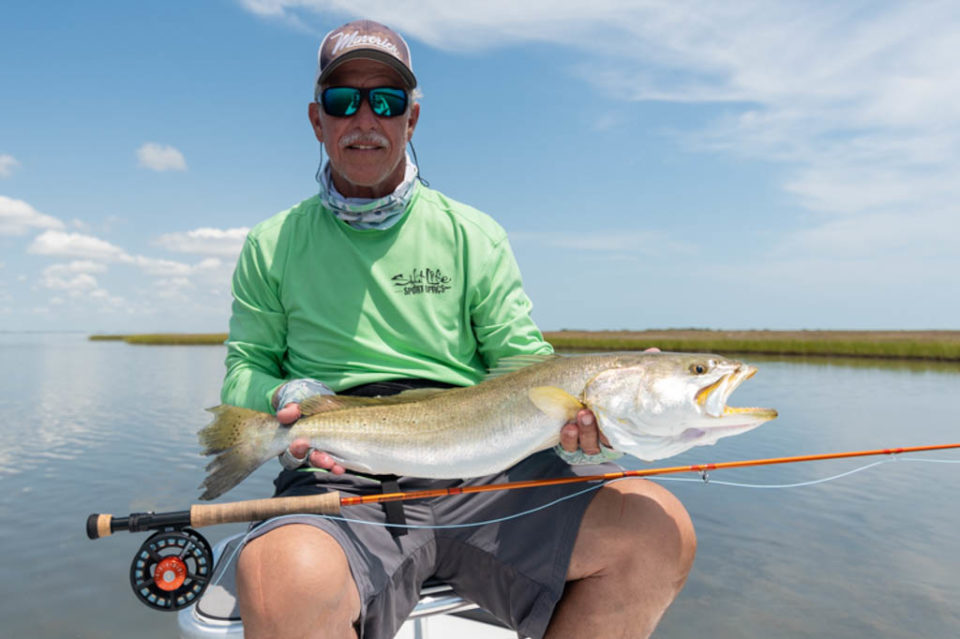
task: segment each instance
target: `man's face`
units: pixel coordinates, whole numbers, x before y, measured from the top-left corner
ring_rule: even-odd
[[[405,114],[387,119],[375,115],[365,98],[356,114],[345,117],[336,117],[326,114],[321,105],[312,102],[309,109],[310,120],[318,140],[324,144],[331,163],[334,184],[339,192],[346,197],[381,197],[390,193],[402,182],[405,170],[405,145],[412,136],[419,114],[419,105],[410,101]],[[389,87],[404,87],[401,77],[387,65],[372,60],[356,59],[345,63],[334,71],[322,87],[347,86],[360,88]]]

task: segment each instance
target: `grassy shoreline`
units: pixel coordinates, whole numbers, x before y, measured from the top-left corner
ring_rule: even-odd
[[[774,331],[764,330],[730,331],[699,329],[668,329],[639,331],[592,331],[566,330],[545,332],[544,336],[556,349],[580,351],[639,350],[654,346],[664,350],[690,352],[744,353],[784,356],[818,356],[947,361],[960,361],[960,331]],[[135,345],[222,345],[227,337],[226,333],[155,333],[122,335],[116,334],[91,335],[89,339],[96,341],[120,341]]]
[[[948,361],[960,361],[960,331],[771,331],[767,330],[729,331],[698,329],[670,329],[642,331],[577,331],[567,330],[544,333],[545,337],[555,348],[563,350],[640,350],[654,346],[669,351],[733,353],[745,353],[784,356],[819,356]]]
[[[88,336],[91,341],[122,341],[129,344],[138,345],[223,345],[227,338],[227,333],[154,333],[150,334],[96,334]]]

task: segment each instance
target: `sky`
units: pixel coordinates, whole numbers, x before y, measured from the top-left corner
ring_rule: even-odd
[[[960,329],[960,2],[607,0],[506,1],[224,0],[127,3],[94,1],[6,2],[0,8],[0,331],[71,330],[90,332],[226,331],[230,308],[229,278],[248,228],[314,194],[319,148],[307,119],[319,42],[327,31],[357,16],[379,20],[405,34],[423,93],[421,117],[413,138],[422,174],[433,187],[494,217],[508,232],[538,324],[545,330],[682,328],[745,329]]]

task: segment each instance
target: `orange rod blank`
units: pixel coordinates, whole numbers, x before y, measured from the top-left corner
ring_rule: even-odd
[[[509,482],[501,484],[458,487],[344,497],[337,492],[301,497],[285,497],[217,504],[199,504],[192,506],[190,510],[162,513],[133,513],[126,517],[115,517],[109,514],[94,513],[88,517],[86,530],[90,540],[104,537],[119,530],[139,531],[187,526],[198,527],[230,522],[255,521],[285,514],[297,513],[338,514],[340,507],[394,501],[412,500],[446,496],[596,481],[606,481],[628,477],[642,477],[689,472],[703,473],[714,470],[857,457],[906,453],[960,448],[960,443],[938,445],[883,449],[762,459],[612,472],[603,474]]]
[[[889,455],[960,448],[960,443],[936,445],[879,449],[834,453],[748,460],[623,471],[594,475],[509,482],[501,484],[457,487],[377,494],[352,497],[341,497],[340,502],[341,506],[421,499],[453,495],[467,494],[596,481],[606,481],[628,477],[642,477],[689,472],[701,473],[714,470],[837,459],[868,456]]]

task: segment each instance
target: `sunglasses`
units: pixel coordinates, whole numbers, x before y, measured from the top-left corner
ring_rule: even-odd
[[[406,111],[408,100],[408,94],[402,89],[388,87],[360,88],[343,86],[326,88],[321,92],[319,101],[328,115],[336,117],[348,117],[354,115],[359,109],[363,99],[367,100],[372,110],[377,116],[387,118],[400,116]]]

